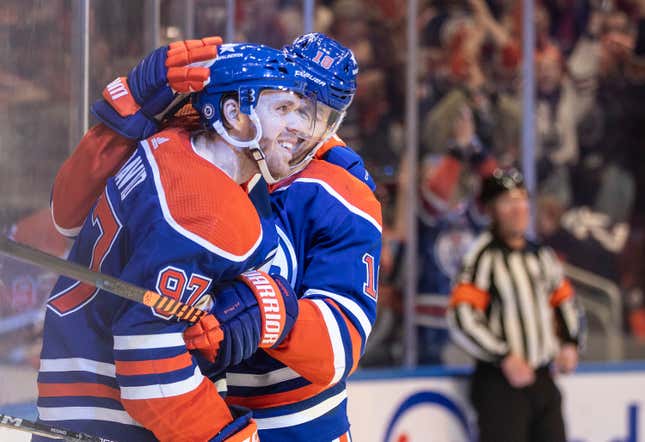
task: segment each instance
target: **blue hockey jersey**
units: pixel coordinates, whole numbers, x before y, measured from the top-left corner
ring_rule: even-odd
[[[261,351],[228,374],[229,394],[227,401],[232,404],[242,404],[253,408],[263,441],[348,441],[346,406],[345,379],[355,369],[362,354],[376,314],[376,292],[381,241],[381,219],[380,206],[367,186],[339,167],[316,160],[298,175],[278,185],[272,194],[271,199],[277,220],[280,245],[272,267],[289,281],[300,297],[300,313],[289,339],[276,350]],[[74,232],[87,212],[87,201],[94,190],[112,174],[110,170],[128,151],[127,142],[99,124],[92,129],[94,144],[85,143],[85,138],[57,175],[52,200],[52,210],[57,227],[62,231]],[[84,185],[79,192],[78,181]]]
[[[195,358],[185,348],[182,333],[188,325],[145,306],[61,276],[49,298],[38,382],[38,418],[47,423],[120,441],[173,440],[207,440],[218,432],[218,422],[230,422],[230,412],[210,380],[203,376]],[[213,165],[195,153],[187,132],[181,129],[168,129],[142,142],[116,175],[111,178],[82,227],[69,259],[105,273],[194,305],[206,293],[214,282],[233,278],[245,270],[260,266],[277,245],[275,226],[269,217],[261,218],[244,190]]]
[[[271,196],[273,211],[276,218],[280,246],[273,262],[272,272],[278,272],[289,281],[299,297],[299,316],[289,337],[276,349],[260,351],[227,374],[228,393],[227,402],[252,408],[262,442],[292,441],[315,442],[346,441],[349,427],[346,411],[347,399],[345,381],[356,368],[376,317],[378,269],[381,244],[381,207],[368,186],[341,168],[324,161],[314,160],[302,172],[277,186]]]

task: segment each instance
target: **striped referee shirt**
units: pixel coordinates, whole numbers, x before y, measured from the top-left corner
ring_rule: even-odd
[[[579,326],[578,311],[573,299],[572,287],[563,274],[563,269],[551,248],[528,241],[523,249],[511,249],[490,232],[483,232],[463,259],[461,269],[452,292],[448,315],[448,321],[453,338],[471,355],[482,361],[497,362],[511,352],[520,355],[534,368],[548,364],[558,351],[558,337],[567,342],[577,343]]]

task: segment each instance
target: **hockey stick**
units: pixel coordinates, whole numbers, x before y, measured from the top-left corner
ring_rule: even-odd
[[[194,323],[204,316],[207,312],[183,303],[170,297],[137,286],[108,275],[91,270],[78,264],[57,257],[18,243],[0,234],[0,253],[46,269],[104,290],[124,298],[152,307],[165,313],[174,315],[178,318]]]
[[[56,439],[72,442],[84,441],[97,442],[112,442],[108,439],[94,436],[85,433],[75,432],[55,427],[40,423],[34,422],[20,418],[14,417],[4,414],[0,414],[0,426],[20,431]]]

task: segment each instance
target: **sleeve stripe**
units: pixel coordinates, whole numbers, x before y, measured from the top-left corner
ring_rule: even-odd
[[[339,326],[329,306],[324,301],[317,299],[313,299],[312,301],[320,311],[326,324],[332,348],[334,360],[333,362],[334,370],[334,375],[330,383],[330,385],[336,384],[341,380],[346,368],[345,350]]]
[[[497,339],[481,324],[476,320],[475,313],[469,305],[458,305],[456,313],[464,331],[466,333],[470,335],[476,343],[489,353],[495,355],[504,354],[508,349],[506,345]]]
[[[114,336],[114,350],[140,350],[165,348],[185,346],[182,333],[168,333],[166,334],[136,335],[126,335]]]
[[[109,363],[101,362],[83,358],[61,358],[59,359],[41,359],[40,364],[40,372],[58,372],[81,371],[93,373],[114,378],[115,376],[115,365]]]
[[[289,414],[272,417],[262,418],[254,418],[260,430],[268,430],[277,428],[294,427],[318,418],[328,413],[347,399],[347,390],[343,390],[339,393],[330,397],[319,403],[307,409]]]
[[[62,227],[56,222],[54,208],[53,199],[50,204],[50,210],[51,214],[52,222],[56,230],[62,235],[68,238],[73,238],[77,236],[80,232],[82,228],[82,223],[79,227],[66,228]]]
[[[451,336],[455,341],[458,344],[469,354],[477,359],[480,359],[486,361],[492,361],[492,356],[485,352],[470,339],[457,324],[456,313],[454,310],[450,310],[447,315],[447,319]]]
[[[300,377],[300,375],[292,369],[288,367],[285,367],[262,374],[230,373],[226,373],[226,381],[228,386],[243,387],[264,387],[290,380],[296,379]]]
[[[127,400],[137,400],[163,398],[178,396],[192,391],[199,387],[204,378],[198,366],[196,366],[192,376],[184,380],[172,383],[162,384],[158,384],[136,387],[121,387],[121,398]]]
[[[142,361],[115,361],[116,371],[119,375],[131,376],[132,375],[141,375],[166,373],[185,368],[192,365],[192,359],[189,353],[185,352],[176,356],[168,358]]]
[[[567,300],[560,304],[560,308],[568,334],[571,337],[576,338],[578,334],[578,318],[572,300]]]
[[[335,198],[351,212],[361,217],[367,221],[371,224],[380,232],[382,232],[382,228],[380,222],[376,220],[373,216],[355,206],[333,189],[327,182],[320,180],[312,178],[298,178],[293,182],[301,182],[314,183],[319,185],[325,189],[329,194]]]
[[[552,307],[557,307],[563,302],[570,298],[573,294],[573,289],[571,285],[568,280],[564,279],[561,284],[552,294],[550,298],[550,303]]]
[[[370,334],[372,329],[372,324],[363,310],[359,305],[359,304],[349,298],[328,291],[317,289],[308,289],[302,297],[309,297],[317,295],[322,295],[331,299],[337,302],[350,312],[350,313],[358,320],[366,341]]]
[[[58,421],[81,420],[93,420],[113,422],[141,427],[126,411],[97,407],[38,407],[39,418],[44,421]]]
[[[476,286],[482,290],[486,291],[490,289],[490,281],[492,262],[492,254],[484,252],[481,256],[475,270],[475,276],[474,281]]]
[[[72,396],[77,397],[95,397],[108,398],[119,402],[120,396],[119,390],[102,384],[94,383],[46,383],[38,382],[38,393],[40,397],[68,397]]]
[[[490,301],[490,294],[471,284],[462,283],[457,285],[453,290],[450,301],[450,305],[454,307],[462,303],[466,303],[471,305],[481,311],[485,311]]]

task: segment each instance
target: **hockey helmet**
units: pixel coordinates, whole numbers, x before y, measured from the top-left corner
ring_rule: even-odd
[[[501,169],[499,168],[494,170],[492,174],[484,179],[479,197],[480,202],[485,205],[493,201],[499,196],[514,189],[523,189],[525,188],[523,176],[516,168]]]
[[[318,137],[312,137],[312,142],[302,144],[292,159],[292,168],[294,172],[303,168],[314,156],[320,146],[337,131],[354,97],[356,90],[356,77],[358,73],[358,65],[352,51],[329,37],[321,33],[311,33],[299,37],[291,44],[283,48],[284,53],[295,60],[303,69],[295,74],[307,81],[307,93],[315,99],[322,115],[328,116],[326,120],[318,123]]]
[[[316,116],[323,113],[312,94],[307,91],[308,83],[301,68],[293,59],[281,51],[260,44],[225,44],[220,47],[218,56],[210,67],[212,81],[200,93],[193,95],[193,106],[199,112],[204,126],[210,130],[214,130],[231,145],[250,150],[267,182],[274,183],[283,177],[274,178],[268,169],[265,154],[259,144],[262,137],[262,126],[255,109],[264,91],[269,90],[285,91],[297,94],[302,104],[297,112],[301,122],[298,126],[298,136],[307,146],[313,143],[317,144],[326,131],[327,120],[335,118],[336,111],[324,113],[325,121],[318,124]],[[232,136],[224,125],[222,113],[223,97],[236,95],[239,101],[240,112],[249,116],[255,130],[252,139],[242,141]],[[325,128],[320,129],[324,122]]]

